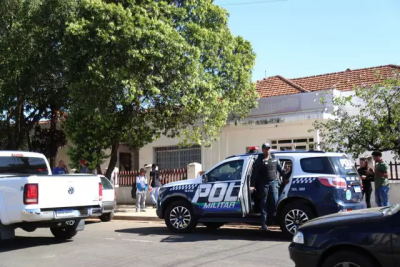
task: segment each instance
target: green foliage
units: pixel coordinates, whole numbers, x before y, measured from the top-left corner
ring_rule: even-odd
[[[181,136],[186,144],[201,143],[208,144],[217,138],[220,128],[225,125],[229,115],[238,118],[244,117],[255,105],[257,97],[251,78],[251,71],[254,65],[255,56],[249,43],[240,37],[234,37],[227,27],[227,11],[213,4],[211,0],[183,1],[116,1],[82,0],[75,18],[68,24],[63,53],[66,57],[68,69],[67,76],[73,104],[65,129],[68,129],[68,120],[78,119],[73,113],[79,110],[89,121],[95,113],[97,126],[108,130],[99,136],[90,130],[81,138],[76,138],[74,130],[67,130],[73,142],[91,143],[92,137],[101,138],[109,145],[109,140],[122,142],[133,148],[139,148],[164,134],[171,137]]]
[[[67,144],[67,140],[64,131],[52,128],[43,128],[38,125],[35,128],[34,133],[31,139],[31,151],[39,152],[43,154],[48,158],[54,159],[56,157],[58,148],[65,146]]]
[[[4,115],[3,121],[8,134],[6,147],[10,149],[22,149],[28,135],[35,125],[42,119],[49,119],[54,111],[65,107],[68,103],[68,93],[65,86],[63,73],[65,69],[64,61],[60,54],[60,49],[67,24],[66,23],[74,12],[74,5],[77,1],[46,0],[0,0],[0,109]]]
[[[400,79],[397,73],[391,78],[379,84],[364,86],[355,89],[355,94],[347,97],[337,97],[333,98],[333,104],[338,107],[334,112],[334,119],[330,119],[326,121],[318,121],[314,123],[315,130],[320,130],[321,138],[325,143],[324,150],[336,150],[353,154],[356,158],[367,151],[394,151],[397,157],[400,155]],[[360,110],[355,113],[352,110]]]

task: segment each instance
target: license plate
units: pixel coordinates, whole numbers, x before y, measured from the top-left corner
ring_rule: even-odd
[[[355,193],[361,193],[361,187],[359,186],[354,186],[354,189]]]
[[[59,210],[57,211],[56,212],[56,217],[75,217],[75,213],[76,214],[74,210]]]

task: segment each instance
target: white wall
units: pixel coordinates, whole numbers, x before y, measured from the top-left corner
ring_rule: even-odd
[[[219,140],[213,143],[211,148],[202,148],[202,160],[203,170],[208,170],[219,162],[232,155],[246,153],[246,147],[255,146],[260,146],[264,143],[272,140],[289,138],[288,139],[311,137],[313,137],[316,141],[317,137],[315,132],[308,132],[312,128],[312,119],[288,123],[282,123],[270,125],[248,125],[244,126],[240,125],[236,126],[230,125],[222,127]],[[174,146],[178,144],[180,140],[176,138],[172,139],[164,136],[158,140],[142,148],[139,152],[139,162],[140,166],[153,163],[154,159],[154,147]]]

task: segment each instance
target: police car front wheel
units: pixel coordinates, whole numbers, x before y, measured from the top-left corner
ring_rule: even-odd
[[[178,201],[169,205],[166,211],[165,222],[170,231],[177,233],[188,233],[194,230],[196,226],[196,219],[192,210],[189,203],[185,201]]]

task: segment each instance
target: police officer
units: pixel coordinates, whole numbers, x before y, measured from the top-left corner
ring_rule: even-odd
[[[262,146],[262,150],[263,154],[259,155],[255,163],[255,168],[254,172],[256,181],[255,182],[255,186],[258,193],[261,199],[262,225],[262,230],[267,231],[268,229],[267,225],[273,223],[273,217],[275,213],[276,209],[276,205],[278,201],[279,187],[279,181],[277,173],[278,171],[283,177],[285,174],[279,162],[270,152],[271,147],[269,143],[264,143]]]

